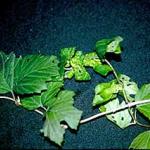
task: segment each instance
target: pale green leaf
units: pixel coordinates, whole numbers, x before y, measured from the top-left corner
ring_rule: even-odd
[[[121,52],[121,48],[119,44],[121,44],[119,43],[123,41],[123,38],[119,36],[118,36],[114,38],[113,38],[111,42],[111,43],[108,44],[106,52],[112,52],[110,53],[120,54]]]
[[[74,71],[71,67],[71,69],[66,71],[65,74],[65,78],[71,79],[74,75]]]
[[[90,80],[91,78],[89,74],[86,70],[84,66],[84,61],[83,63],[84,59],[84,56],[81,51],[77,51],[75,54],[75,55],[70,61],[70,63],[67,63],[71,65],[69,67],[71,68],[64,68],[68,71],[65,73],[65,78],[69,78],[73,77],[74,74],[75,78],[75,79],[80,81],[81,80]]]
[[[48,103],[49,109],[47,113],[46,111],[46,119],[42,130],[41,130],[44,134],[44,136],[48,137],[54,142],[59,145],[61,145],[63,141],[63,136],[65,132],[65,129],[61,127],[61,122],[64,121],[67,123],[69,127],[73,129],[77,129],[78,124],[80,120],[82,112],[77,109],[74,107],[73,106],[73,100],[74,92],[65,90],[66,91],[61,91],[56,98],[54,98]]]
[[[138,87],[136,83],[132,81],[130,81],[130,77],[129,77],[125,75],[121,74],[120,76],[119,74],[119,79],[123,84],[124,89],[126,93],[128,100],[133,101],[134,100],[134,96],[135,96],[138,90]]]
[[[136,149],[150,149],[150,131],[146,131],[142,133],[137,136],[132,142],[129,148]]]
[[[84,55],[84,59],[83,62],[84,66],[91,67],[95,68],[93,67],[98,66],[102,64],[99,58],[95,52],[91,52],[89,53],[88,53]]]
[[[70,61],[73,56],[74,56],[75,52],[75,47],[68,47],[70,48],[65,48],[61,49],[60,56],[60,61],[61,59],[60,64],[60,72],[61,76],[64,76],[65,72],[64,68],[67,67],[71,66],[70,65]]]
[[[131,123],[132,119],[129,113],[128,109],[127,109],[120,111],[106,116],[108,119],[117,125],[121,128],[125,128],[129,126]],[[100,107],[100,111],[103,112],[108,111],[112,111],[116,109],[116,108],[123,107],[125,104],[124,100],[120,105],[119,100],[117,97],[116,99],[115,99]]]

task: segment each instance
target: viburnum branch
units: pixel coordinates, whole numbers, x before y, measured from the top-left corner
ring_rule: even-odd
[[[150,103],[150,99],[146,100],[140,100],[142,101],[131,102],[121,107],[119,107],[115,109],[110,111],[102,112],[87,118],[80,121],[80,124],[83,124],[88,122],[99,118],[103,116],[118,112],[125,109],[130,108],[135,106],[144,104],[149,103]],[[5,99],[10,100],[14,102],[16,101],[12,98],[4,96],[0,96],[0,99]],[[43,112],[37,109],[35,110],[34,111],[43,116],[44,115]],[[69,128],[68,127],[67,125],[62,124],[61,126],[65,129]],[[149,127],[148,125],[144,125],[145,127]],[[140,123],[135,122],[138,124]],[[135,124],[134,122],[133,124]]]
[[[124,86],[122,82],[120,81],[116,71],[109,61],[107,59],[103,60],[109,65],[112,70],[114,75],[118,82],[122,87],[123,96],[126,103],[127,104],[130,102],[127,97],[126,92],[124,88]],[[132,113],[132,109],[131,111],[130,106],[128,109],[129,113],[131,116],[133,120],[133,123],[136,123],[137,121]]]
[[[146,100],[143,100],[134,102],[130,102],[130,103],[124,105],[124,106],[116,108],[115,110],[108,111],[97,114],[85,119],[81,120],[80,123],[81,124],[91,121],[103,116],[118,112],[125,109],[133,107],[137,105],[142,105],[143,104],[150,103],[150,99]]]

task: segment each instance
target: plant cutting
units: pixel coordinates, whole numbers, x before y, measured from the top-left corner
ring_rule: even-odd
[[[30,111],[34,111],[41,115],[44,119],[44,123],[40,130],[43,135],[60,146],[63,144],[65,131],[68,128],[75,130],[79,129],[82,124],[89,122],[104,116],[119,127],[123,129],[136,124],[145,127],[146,129],[150,127],[150,125],[141,123],[137,118],[137,111],[141,113],[144,118],[150,121],[150,83],[146,83],[140,87],[128,76],[116,70],[110,62],[109,54],[120,55],[122,51],[121,44],[123,38],[119,36],[108,39],[102,39],[97,42],[94,51],[85,54],[84,52],[78,50],[74,47],[65,48],[61,49],[59,58],[53,55],[49,56],[39,54],[37,55],[29,55],[22,57],[16,57],[14,53],[6,54],[1,51],[0,54],[0,98],[12,101],[16,106],[21,107]],[[100,78],[108,76],[110,74],[114,74],[114,79],[110,81],[98,84],[95,88],[95,93],[92,105],[94,107],[98,107],[100,112],[85,119],[81,119],[83,111],[78,109],[74,105],[74,100],[75,92],[68,89],[64,89],[64,80],[67,79],[75,78],[75,80],[81,82],[88,81],[92,78],[86,69],[88,67],[92,68],[94,72],[100,75]],[[147,130],[137,136],[130,145],[130,148],[143,149],[150,149],[150,130]],[[9,97],[4,94],[9,93]]]

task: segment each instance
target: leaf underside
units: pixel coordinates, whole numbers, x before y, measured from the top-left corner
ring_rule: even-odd
[[[63,136],[65,132],[65,130],[62,126],[61,128],[61,122],[64,121],[66,122],[71,129],[77,129],[77,127],[79,123],[81,117],[82,111],[79,110],[74,107],[73,106],[73,100],[74,92],[65,90],[63,91],[62,91],[54,98],[50,101],[49,101],[48,105],[49,109],[46,113],[46,119],[44,123],[43,129],[41,130],[44,134],[44,136],[48,137],[57,144],[60,145],[62,144],[63,140]]]
[[[115,113],[109,114],[111,115],[106,115],[107,118],[111,121],[117,125],[121,128],[123,129],[127,127],[131,124],[132,119],[130,114],[129,113],[128,109],[126,109]],[[116,108],[123,107],[125,104],[124,100],[120,105],[118,98],[117,98],[100,107],[100,111],[103,112],[108,111],[112,111],[116,109]]]

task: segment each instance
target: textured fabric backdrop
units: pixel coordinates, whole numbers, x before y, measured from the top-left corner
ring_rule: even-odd
[[[119,35],[124,38],[122,45],[124,49],[119,62],[112,61],[113,64],[119,71],[128,75],[140,85],[150,82],[150,9],[150,0],[66,0],[18,0],[14,1],[10,0],[5,0],[3,4],[0,0],[0,49],[7,53],[13,51],[18,55],[36,54],[40,52],[44,54],[53,54],[58,55],[60,48],[74,46],[86,52],[92,51],[96,41],[102,38],[110,38],[114,36]],[[33,112],[30,112],[21,108],[17,108],[14,104],[9,101],[1,100],[0,103],[0,149],[9,148],[22,148],[47,149],[58,148],[58,147],[41,136],[39,132],[43,124],[41,116]],[[65,137],[65,142],[63,148],[69,149],[94,148],[128,148],[133,138],[145,129],[138,126],[133,126],[122,130],[104,118],[101,118],[91,122],[80,126],[78,132],[74,133],[67,131]],[[97,83],[109,80],[112,76],[104,79],[89,69],[92,79],[91,81],[78,83],[73,80],[66,80],[65,88],[73,89],[77,94],[75,98],[75,106],[84,111],[83,118],[90,116],[98,112],[98,109],[92,109],[91,105],[94,94],[94,88]],[[141,121],[146,122],[142,118]]]

